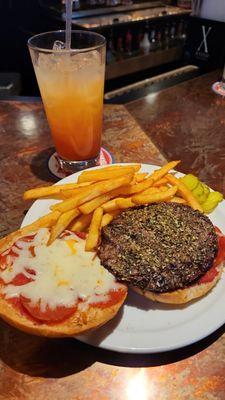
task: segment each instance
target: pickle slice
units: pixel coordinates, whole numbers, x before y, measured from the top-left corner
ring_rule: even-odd
[[[208,195],[207,197],[207,193],[206,195],[204,191],[203,191],[202,195],[198,196],[197,199],[199,201],[200,205],[201,205],[206,202]]]
[[[220,192],[214,191],[216,192],[210,192],[207,199],[202,205],[203,210],[205,213],[209,213],[211,212],[217,207],[218,203],[222,201],[223,200],[223,196]]]
[[[208,186],[204,183],[202,183],[204,190],[205,195],[206,193],[206,196],[207,198],[210,192],[210,190]]]
[[[218,205],[218,203],[216,202],[209,204],[207,204],[207,202],[203,203],[202,206],[203,212],[208,214],[212,212]]]
[[[185,176],[181,178],[182,182],[186,185],[188,189],[192,191],[192,190],[196,188],[199,182],[198,178],[192,174],[189,174],[185,175]]]
[[[212,191],[214,192],[210,192],[208,196],[207,201],[211,201],[214,202],[214,201],[218,203],[222,201],[223,200],[223,196],[220,192],[216,191]]]
[[[198,182],[198,184],[194,190],[192,190],[193,195],[194,195],[198,200],[200,196],[204,194],[204,188],[201,182]]]

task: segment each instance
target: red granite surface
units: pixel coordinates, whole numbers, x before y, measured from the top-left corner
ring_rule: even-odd
[[[221,77],[221,73],[217,71],[206,75],[202,76],[150,95],[142,99],[127,104],[127,108],[163,155],[168,159],[181,159],[182,163],[178,168],[186,174],[189,170],[195,173],[208,184],[213,188],[222,191],[225,195],[225,98],[214,93],[211,88],[212,84]]]
[[[35,399],[42,400],[149,400],[153,399],[162,400],[223,400],[225,396],[225,342],[224,327],[200,342],[186,348],[161,354],[143,355],[119,354],[88,346],[73,339],[51,340],[27,335],[0,321],[0,400],[31,400]],[[21,200],[24,189],[55,181],[47,170],[47,160],[52,151],[52,143],[41,104],[29,102],[0,102],[0,138],[1,150],[0,155],[1,175],[0,208],[1,212],[0,231],[1,236],[16,228],[21,221],[25,210],[30,206]],[[138,161],[161,164],[166,161],[160,151],[153,144],[123,106],[107,106],[105,110],[105,127],[103,143],[115,156],[116,161]],[[170,154],[162,153],[169,158],[173,158],[174,144],[172,140]],[[211,165],[217,168],[216,157]],[[163,147],[163,133],[160,142]],[[132,113],[138,118],[137,111]],[[222,106],[218,99],[218,108]],[[152,135],[154,142],[159,144]],[[149,137],[151,130],[147,129]]]

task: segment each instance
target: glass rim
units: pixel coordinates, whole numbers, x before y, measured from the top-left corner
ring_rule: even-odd
[[[55,31],[49,31],[34,35],[28,39],[27,44],[30,49],[39,51],[47,53],[56,53],[54,52],[61,53],[76,53],[87,52],[91,51],[96,50],[102,47],[106,44],[106,40],[104,36],[98,33],[92,31],[78,30],[72,30],[71,32],[71,36],[73,33],[96,36],[102,40],[102,43],[95,45],[79,49],[80,48],[62,49],[57,50],[53,49],[48,49],[32,44],[32,40],[33,40],[40,37],[44,37],[45,35],[52,34],[64,33],[67,31],[63,30],[57,30]]]

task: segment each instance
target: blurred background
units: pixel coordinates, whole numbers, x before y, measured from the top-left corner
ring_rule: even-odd
[[[223,42],[225,35],[225,0],[170,0],[164,1],[144,0],[73,0],[73,29],[82,29],[95,31],[103,34],[107,40],[107,57],[105,95],[105,101],[112,102],[121,102],[134,99],[145,94],[163,87],[167,87],[188,79],[192,77],[223,66],[225,59],[225,46]],[[40,96],[27,47],[27,41],[30,36],[45,31],[63,29],[65,25],[65,7],[64,0],[3,0],[0,6],[1,53],[0,64],[0,97],[17,96]]]

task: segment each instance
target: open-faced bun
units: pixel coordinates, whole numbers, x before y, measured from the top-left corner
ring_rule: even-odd
[[[40,336],[53,337],[62,337],[78,335],[99,327],[114,317],[122,305],[127,295],[127,286],[117,283],[113,275],[102,267],[96,254],[92,252],[85,253],[85,239],[72,232],[66,231],[50,246],[46,245],[49,234],[48,229],[42,229],[28,236],[17,238],[7,237],[1,241],[0,252],[0,317],[20,330]],[[62,314],[66,310],[66,317]]]
[[[86,311],[76,311],[74,315],[62,322],[51,324],[40,323],[32,320],[25,315],[22,315],[19,310],[3,298],[0,298],[0,317],[13,326],[25,332],[40,336],[53,337],[61,337],[74,336],[97,328],[109,321],[116,315],[123,303],[127,295],[127,291],[125,289],[122,299],[114,305],[103,309],[89,306]]]

